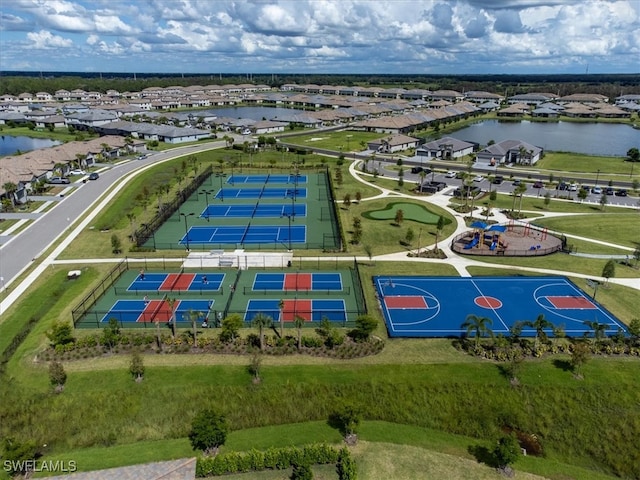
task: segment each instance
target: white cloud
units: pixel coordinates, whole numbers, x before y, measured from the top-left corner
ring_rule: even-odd
[[[36,49],[68,48],[73,46],[73,42],[69,39],[54,35],[50,31],[41,30],[38,32],[30,32],[27,34],[27,38],[31,43],[29,47]]]
[[[295,71],[295,58],[301,67],[340,69],[347,73],[359,68],[388,72],[421,72],[428,68],[444,73],[472,69],[480,71],[511,70],[524,73],[528,70],[539,73],[544,62],[554,68],[594,58],[606,59],[616,69],[638,72],[637,58],[640,48],[640,0],[242,0],[150,0],[131,2],[120,0],[13,0],[4,0],[0,28],[10,33],[5,43],[47,45],[59,43],[69,46],[72,39],[100,53],[100,58],[84,51],[79,62],[103,64],[110,56],[118,57],[124,49],[134,56],[131,63],[155,71],[158,67],[151,52],[161,54],[167,65],[189,63],[194,72],[206,70],[214,57],[215,64],[241,69],[248,65],[255,71],[282,68]]]

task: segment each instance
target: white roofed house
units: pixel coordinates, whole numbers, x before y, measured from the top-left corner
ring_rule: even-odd
[[[487,147],[476,154],[476,161],[474,168],[490,170],[495,169],[498,165],[512,163],[522,165],[534,165],[537,161],[541,159],[544,152],[542,148],[530,144],[519,140],[506,140]]]
[[[416,151],[416,156],[425,160],[434,159],[439,159],[448,160],[462,157],[466,155],[469,155],[474,152],[475,144],[450,137],[443,137],[441,139],[423,144]]]
[[[368,149],[371,150],[382,153],[394,153],[411,149],[412,148],[416,148],[419,142],[419,139],[400,134],[396,134],[376,140],[367,143]]]

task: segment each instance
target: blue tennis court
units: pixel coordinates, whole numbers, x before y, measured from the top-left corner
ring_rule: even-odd
[[[222,188],[216,193],[215,198],[227,198],[250,199],[269,198],[273,199],[282,198],[306,198],[307,194],[307,188],[250,188]]]
[[[293,322],[296,316],[301,317],[307,321],[318,322],[325,318],[331,321],[342,322],[346,322],[346,312],[344,300],[340,299],[331,300],[321,299],[289,299],[281,300],[284,304],[281,310],[280,305],[281,299],[269,299],[265,300],[255,299],[248,300],[244,321],[251,322],[256,314],[261,313],[270,316],[274,321],[279,322],[282,314],[282,318],[284,322]]]
[[[186,244],[188,235],[188,243],[193,244],[221,244],[228,243],[233,244],[290,243],[306,243],[306,225],[284,226],[260,225],[250,225],[244,226],[195,226],[190,228],[180,241],[181,244]]]
[[[278,218],[284,216],[293,216],[306,217],[307,213],[307,207],[305,203],[283,204],[269,204],[259,203],[255,205],[237,204],[225,205],[221,204],[209,205],[200,216],[204,218],[216,217],[241,218],[250,218],[254,217],[265,218]]]
[[[257,183],[261,184],[272,183],[279,183],[302,184],[307,183],[307,176],[303,175],[287,174],[289,175],[276,174],[274,175],[233,175],[228,178],[227,183],[235,184],[236,183]]]
[[[341,273],[315,273],[256,273],[252,289],[255,291],[263,290],[284,291],[297,291],[330,290],[341,291],[343,287]]]
[[[127,291],[132,292],[143,292],[180,290],[189,291],[203,291],[201,290],[215,291],[219,290],[224,281],[225,273],[200,273],[196,274],[186,273],[179,274],[173,273],[144,273],[137,276],[131,284],[127,287]]]
[[[169,322],[172,317],[171,308],[167,300],[153,300],[149,301],[141,300],[118,300],[111,308],[107,314],[102,317],[101,322],[108,322],[112,317],[121,322]],[[190,312],[197,312],[202,314],[203,319],[207,317],[214,304],[214,300],[176,300],[174,307],[177,322],[190,321]]]
[[[535,321],[538,315],[544,314],[545,318],[556,326],[563,326],[567,336],[578,337],[590,332],[590,328],[583,323],[587,320],[609,325],[608,335],[614,334],[620,329],[626,333],[625,325],[565,277],[476,277],[470,278],[450,277],[394,276],[375,276],[374,283],[389,332],[390,337],[434,337],[461,336],[467,332],[460,326],[470,314],[491,319],[493,334],[509,335],[509,328],[519,321]],[[535,337],[535,328],[523,327],[522,336]],[[551,337],[554,333],[549,329],[546,333]]]

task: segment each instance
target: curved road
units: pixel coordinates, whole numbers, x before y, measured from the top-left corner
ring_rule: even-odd
[[[100,173],[100,178],[96,181],[74,184],[65,197],[31,224],[0,247],[0,276],[4,280],[0,285],[1,290],[7,288],[47,250],[54,243],[61,240],[62,236],[73,223],[87,215],[104,193],[128,174],[140,168],[181,156],[224,147],[225,143],[220,141],[198,145],[179,147],[163,152],[154,153],[145,159],[127,161],[109,168]],[[0,315],[4,312],[15,299],[10,294],[0,305]],[[26,285],[18,285],[13,293],[20,293],[26,289]]]

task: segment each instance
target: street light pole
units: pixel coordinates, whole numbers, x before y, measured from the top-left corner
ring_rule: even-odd
[[[195,214],[192,212],[187,214],[183,213],[179,214],[184,217],[185,232],[186,244],[186,248],[188,252],[190,249],[188,233],[188,226],[187,219],[189,216],[193,216]]]

